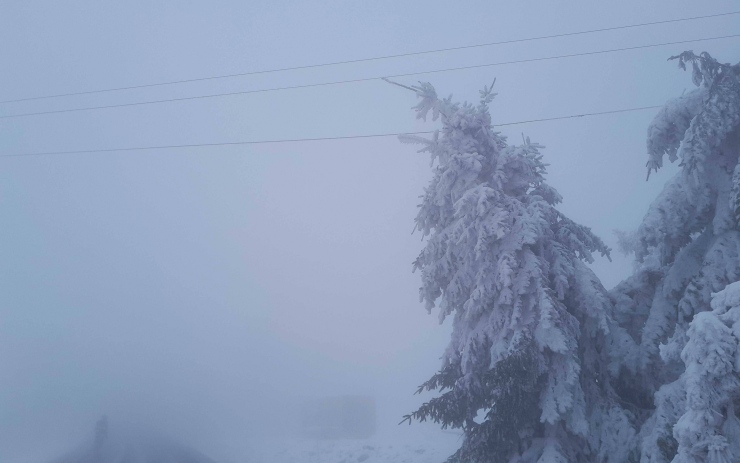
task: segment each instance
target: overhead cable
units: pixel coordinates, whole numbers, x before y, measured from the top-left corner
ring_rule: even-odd
[[[252,71],[237,73],[194,78],[111,88],[73,92],[5,100],[1,100],[0,104],[93,94],[129,90],[188,83],[263,74],[324,67],[364,62],[429,54],[493,46],[574,36],[633,28],[713,18],[740,14],[740,10],[731,12],[672,19],[609,27],[555,34],[523,38],[444,48],[371,57],[321,63]]]
[[[436,131],[418,131],[416,132],[405,132],[340,136],[305,138],[281,139],[207,143],[168,145],[161,145],[138,147],[112,148],[104,149],[76,150],[35,152],[10,154],[0,154],[0,157],[21,157],[102,153],[137,151],[192,148],[270,144],[296,143],[356,139],[377,138],[394,136],[431,134]],[[494,128],[505,126],[519,125],[523,124],[580,118],[638,111],[661,108],[661,105],[646,106],[585,113],[501,123],[495,124]]]
[[[251,94],[310,88],[371,81],[389,78],[394,78],[473,69],[497,66],[579,57],[650,48],[672,45],[733,38],[740,37],[740,34],[669,42],[579,53],[492,63],[413,72],[398,74],[377,76],[362,78],[280,87],[203,95],[117,104],[64,109],[5,115],[0,116],[0,119],[7,119],[36,116],[98,110],[149,105],[176,102]]]

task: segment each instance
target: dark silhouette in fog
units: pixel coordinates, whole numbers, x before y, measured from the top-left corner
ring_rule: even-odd
[[[169,437],[160,434],[154,431],[144,431],[133,425],[126,427],[119,427],[116,433],[109,434],[108,416],[105,415],[95,423],[93,442],[81,445],[78,449],[50,462],[54,463],[216,463],[203,454]]]

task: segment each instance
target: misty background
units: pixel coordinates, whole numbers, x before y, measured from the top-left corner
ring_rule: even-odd
[[[375,396],[380,434],[436,433],[435,425],[395,426],[425,398],[412,392],[437,369],[450,331],[418,303],[419,276],[410,267],[422,245],[420,234],[411,234],[419,197],[430,175],[429,158],[393,137],[312,142],[0,158],[0,462],[42,462],[88,438],[99,415],[144,421],[217,453],[219,445],[261,434],[286,432],[305,398],[350,394]],[[212,2],[16,2],[0,1],[0,100],[305,65],[733,11],[735,1],[505,2],[288,1]],[[0,119],[0,155],[49,151],[336,136],[431,130],[438,124],[413,119],[414,94],[379,81],[93,111]],[[495,79],[498,95],[492,104],[493,124],[665,103],[691,87],[691,76],[665,59],[686,49],[707,50],[722,62],[740,62],[736,38],[607,54],[416,76],[398,79],[402,83],[432,82],[440,94],[477,102],[478,90]],[[501,127],[516,144],[523,134],[544,145],[550,183],[565,197],[562,212],[592,229],[614,248],[613,229],[633,230],[674,168],[663,169],[645,182],[645,131],[656,110]],[[394,59],[99,94],[0,104],[1,115],[305,84],[592,51],[739,33],[740,17],[727,17]],[[630,272],[631,260],[614,251],[612,263],[600,258],[592,267],[609,288]]]

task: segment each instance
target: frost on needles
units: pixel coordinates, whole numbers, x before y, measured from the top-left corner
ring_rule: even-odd
[[[609,248],[588,229],[567,218],[556,207],[562,197],[544,181],[546,164],[542,162],[541,146],[526,139],[514,146],[493,129],[488,107],[495,95],[490,88],[483,88],[479,105],[453,103],[452,98],[440,99],[429,83],[412,88],[421,100],[415,108],[420,119],[432,113],[434,119],[441,118],[442,128],[430,139],[403,136],[402,141],[419,143],[431,155],[434,175],[424,194],[415,225],[426,238],[426,245],[413,266],[422,273],[421,298],[429,312],[437,306],[441,322],[452,316],[453,330],[441,370],[419,388],[439,393],[404,420],[429,420],[464,431],[463,444],[448,461],[457,462],[587,463],[627,461],[635,444],[634,418],[611,387],[611,375],[619,370],[619,360],[609,357],[610,347],[630,343],[630,336],[615,323],[608,293],[585,263],[592,261],[592,253],[609,254]]]
[[[665,157],[682,167],[651,205],[638,230],[627,241],[635,256],[635,273],[608,293],[587,266],[593,252],[609,255],[607,247],[586,228],[571,221],[555,208],[562,198],[547,183],[539,146],[525,139],[521,145],[512,145],[492,128],[488,107],[495,95],[486,87],[477,106],[439,98],[429,83],[411,88],[419,96],[418,117],[441,118],[442,128],[431,140],[406,136],[403,141],[418,142],[432,157],[434,176],[423,197],[416,223],[427,243],[414,265],[422,275],[421,298],[429,311],[436,307],[441,321],[453,317],[453,334],[440,371],[419,388],[438,393],[405,420],[429,420],[464,431],[464,441],[449,462],[556,463],[721,463],[740,462],[740,256],[740,65],[721,64],[706,53],[685,52],[675,58],[683,70],[690,66],[696,89],[667,103],[648,128],[648,172],[661,168]]]
[[[617,387],[624,401],[633,405],[638,420],[640,463],[719,463],[740,461],[740,432],[735,412],[740,404],[740,389],[737,376],[740,371],[740,353],[737,349],[740,327],[736,323],[738,284],[727,285],[740,280],[740,169],[737,162],[740,151],[740,67],[719,63],[706,53],[699,55],[686,52],[676,57],[683,70],[690,64],[697,89],[666,104],[648,129],[648,170],[660,168],[666,155],[670,161],[680,161],[681,169],[652,204],[637,232],[635,250],[637,265],[635,273],[610,293],[616,308],[615,316],[639,347],[634,363],[625,361]]]

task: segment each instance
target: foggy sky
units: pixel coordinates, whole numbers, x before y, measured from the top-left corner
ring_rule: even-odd
[[[218,438],[247,436],[291,418],[292,405],[303,397],[366,393],[377,396],[382,432],[415,432],[393,426],[422,399],[411,393],[437,369],[449,330],[418,304],[419,274],[411,274],[411,263],[423,245],[420,234],[411,234],[418,198],[431,174],[428,157],[392,138],[34,157],[0,158],[0,462],[44,461],[85,438],[101,413],[143,418],[206,446]],[[730,11],[737,5],[733,1],[509,2],[359,2],[335,0],[316,3],[283,1],[217,2],[4,2],[0,7],[0,100],[359,58]],[[414,94],[380,81],[127,108],[0,120],[0,154],[47,151],[350,135],[435,129],[437,124],[413,119]],[[495,79],[498,95],[491,106],[494,123],[660,104],[691,87],[691,77],[665,58],[686,49],[706,50],[722,61],[740,61],[736,39],[594,56],[426,75],[399,81],[432,81],[440,94],[475,101],[481,88]],[[645,132],[656,110],[501,128],[516,144],[523,133],[545,146],[549,182],[564,196],[563,212],[589,226],[614,248],[613,229],[633,230],[664,182],[676,169],[666,168],[645,183]],[[0,115],[282,86],[555,55],[738,33],[739,17],[731,17],[381,61],[136,90],[0,105]],[[615,252],[612,263],[600,259],[593,267],[609,288],[630,272],[630,261]]]

